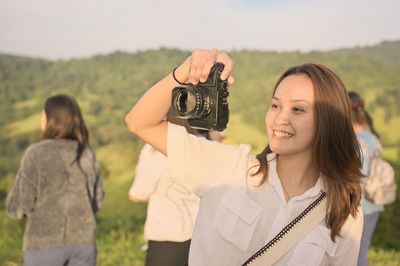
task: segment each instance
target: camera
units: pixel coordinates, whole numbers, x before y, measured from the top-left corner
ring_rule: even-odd
[[[189,83],[185,84],[181,87],[175,87],[172,91],[171,114],[176,117],[187,119],[189,126],[196,129],[224,131],[229,120],[228,95],[229,97],[228,86],[228,82],[221,80],[220,76],[224,66],[222,63],[216,63],[212,68],[206,82],[201,82],[195,85]]]

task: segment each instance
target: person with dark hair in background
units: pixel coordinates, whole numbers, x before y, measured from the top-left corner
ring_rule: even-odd
[[[146,143],[142,148],[137,165],[134,182],[131,187],[128,194],[130,200],[137,202],[148,202],[146,221],[144,227],[144,238],[147,242],[148,247],[145,264],[147,266],[183,266],[188,265],[189,248],[199,204],[199,198],[186,187],[174,181],[169,175],[166,156],[155,149],[150,145]],[[167,121],[184,126],[192,134],[198,135],[210,139],[210,132],[197,130],[190,128],[185,120],[180,120],[169,117]],[[218,132],[213,132],[211,136],[219,136]]]
[[[170,74],[148,90],[125,117],[129,129],[168,157],[170,175],[178,182],[187,186],[200,197],[200,205],[189,253],[189,265],[237,265],[264,258],[270,254],[271,249],[258,253],[262,247],[269,248],[283,243],[293,245],[278,256],[279,250],[275,250],[274,260],[267,260],[268,265],[356,265],[358,257],[362,228],[362,211],[359,207],[361,195],[361,156],[358,142],[352,127],[350,101],[344,85],[338,76],[325,66],[311,63],[290,68],[282,74],[275,86],[272,98],[265,120],[269,144],[258,156],[250,155],[250,146],[242,144],[238,147],[211,141],[188,134],[183,127],[162,121],[170,106],[172,90],[181,83],[197,84],[206,81],[213,66],[217,61],[225,65],[220,78],[231,84],[235,81],[231,74],[233,62],[227,54],[215,50],[197,50]],[[311,218],[313,226],[304,236],[291,243],[285,242],[291,232],[297,232],[306,225],[296,226],[305,211],[315,208],[321,210],[322,215],[317,219]],[[290,224],[289,235],[279,233]]]
[[[21,162],[13,187],[7,196],[6,207],[9,216],[16,219],[27,217],[23,243],[24,257],[24,265],[96,265],[97,250],[95,240],[96,224],[94,213],[99,210],[103,203],[105,196],[103,189],[100,167],[95,155],[88,147],[89,137],[86,125],[77,102],[72,97],[65,95],[56,95],[47,99],[42,114],[41,124],[42,134],[39,142],[29,146],[24,153]]]
[[[362,172],[366,177],[363,181],[365,185],[369,173],[372,156],[376,149],[382,149],[379,137],[374,128],[372,119],[365,109],[365,104],[363,99],[355,92],[349,92],[349,96],[351,101],[353,125],[354,130],[359,140],[363,155]],[[368,265],[368,252],[370,247],[371,239],[376,227],[380,213],[384,210],[384,206],[375,205],[372,201],[365,197],[365,192],[362,195],[361,205],[364,217],[364,225],[362,234],[358,264],[360,266],[364,266]]]

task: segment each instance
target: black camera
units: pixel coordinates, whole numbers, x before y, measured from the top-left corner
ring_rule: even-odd
[[[221,80],[220,76],[224,66],[222,63],[216,63],[211,70],[208,78],[205,82],[201,82],[196,85],[190,84],[185,84],[181,87],[175,87],[172,91],[171,114],[174,116],[187,119],[190,126],[191,127],[199,129],[223,131],[225,129],[229,119],[228,98],[229,94],[228,89],[228,82]]]

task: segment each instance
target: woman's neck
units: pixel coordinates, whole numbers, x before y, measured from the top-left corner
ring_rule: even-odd
[[[286,156],[284,155],[279,155],[277,159],[277,172],[282,184],[285,194],[287,200],[295,196],[301,195],[314,185],[317,181],[320,174],[319,170],[316,168],[312,162],[311,156],[297,155]]]

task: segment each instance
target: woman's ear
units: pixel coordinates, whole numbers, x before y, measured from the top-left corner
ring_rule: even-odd
[[[47,121],[47,119],[46,114],[44,110],[42,110],[41,122],[40,124],[42,132],[44,132],[46,127]]]

